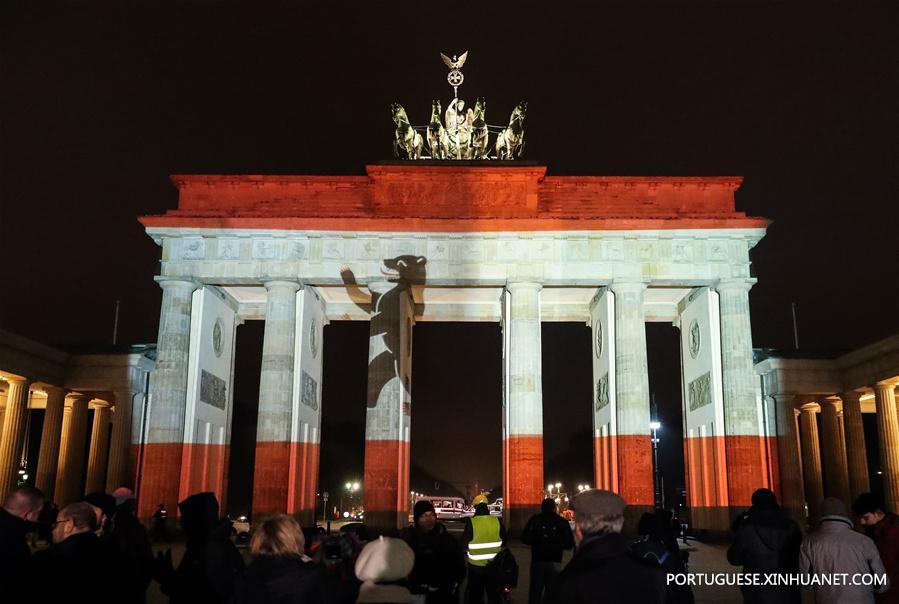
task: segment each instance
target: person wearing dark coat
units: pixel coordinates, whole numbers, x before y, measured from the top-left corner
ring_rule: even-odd
[[[250,549],[253,559],[236,590],[233,604],[328,604],[335,601],[336,586],[331,584],[329,574],[304,554],[305,540],[302,530],[296,520],[286,515],[279,515],[268,519],[256,529],[250,542]]]
[[[65,507],[60,511],[52,532],[53,545],[35,554],[30,565],[27,579],[29,586],[27,601],[43,603],[60,602],[89,602],[93,604],[112,604],[120,601],[121,587],[120,578],[114,570],[115,560],[109,555],[109,550],[95,533],[97,529],[96,514],[92,506],[84,502],[76,502]]]
[[[529,593],[528,604],[538,604],[542,602],[544,590],[560,572],[563,551],[574,548],[574,538],[568,521],[557,514],[555,501],[551,498],[545,498],[541,505],[541,512],[531,517],[523,530],[521,538],[524,544],[531,546]]]
[[[146,599],[146,590],[153,576],[154,564],[152,549],[146,528],[140,523],[136,516],[136,498],[125,498],[116,508],[113,527],[108,536],[108,542],[119,560],[125,588],[120,601],[124,603],[142,604]]]
[[[654,513],[645,513],[639,520],[637,529],[639,537],[630,544],[631,553],[638,558],[657,564],[667,576],[671,574],[686,574],[686,566],[681,552],[677,544],[675,534],[672,526],[670,512],[658,508]],[[691,604],[695,601],[690,585],[681,585],[671,582],[667,587],[668,596],[667,603],[672,604]]]
[[[412,594],[425,595],[427,604],[440,604],[457,601],[457,589],[464,579],[466,572],[466,565],[461,548],[457,542],[448,532],[443,524],[437,521],[436,510],[429,500],[420,500],[413,506],[413,525],[403,530],[401,537],[410,547],[415,555],[414,565],[407,582]]]
[[[43,506],[44,496],[40,491],[31,487],[20,487],[9,494],[0,509],[0,585],[4,589],[15,590],[22,587],[22,575],[29,560],[30,552],[26,538],[28,532],[36,528],[35,524]]]
[[[577,545],[574,556],[551,585],[544,600],[545,604],[592,604],[599,601],[611,604],[628,604],[638,602],[642,604],[662,603],[666,601],[665,577],[663,571],[655,564],[635,558],[629,551],[627,539],[620,534],[624,521],[623,513],[627,503],[619,496],[611,492],[597,489],[589,489],[572,498],[571,506],[575,514],[575,538]]]
[[[781,510],[772,491],[763,488],[755,491],[751,499],[752,505],[747,513],[737,519],[734,528],[734,541],[727,553],[728,561],[734,565],[742,565],[745,573],[797,573],[799,568],[799,553],[802,537],[798,525]],[[801,598],[800,587],[766,586],[742,586],[744,602],[751,604],[763,604],[798,603]]]
[[[192,495],[178,504],[181,516],[181,522],[186,541],[186,551],[176,571],[172,568],[171,549],[158,556],[156,577],[163,592],[170,596],[170,604],[220,604],[228,602],[233,595],[236,581],[244,574],[244,564],[240,553],[230,540],[231,524],[227,519],[221,519],[219,515],[219,504],[214,494],[209,491]]]
[[[886,507],[882,497],[871,493],[864,493],[857,498],[853,505],[853,511],[858,518],[860,524],[865,530],[866,534],[874,540],[889,578],[890,588],[884,593],[874,595],[877,604],[899,604],[899,516],[893,513],[885,511]]]

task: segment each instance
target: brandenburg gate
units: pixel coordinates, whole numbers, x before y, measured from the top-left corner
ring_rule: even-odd
[[[686,483],[694,528],[726,529],[733,512],[750,504],[751,491],[762,486],[778,489],[776,435],[772,411],[764,407],[753,363],[749,308],[750,250],[764,236],[768,221],[736,211],[734,196],[740,177],[667,177],[547,176],[545,167],[517,161],[398,162],[366,166],[365,176],[174,176],[179,193],[178,209],[140,219],[162,251],[158,281],[163,291],[156,367],[150,382],[147,429],[139,448],[142,470],[139,491],[141,517],[149,517],[161,501],[173,509],[179,498],[207,489],[225,497],[233,399],[233,367],[236,326],[246,319],[265,319],[252,508],[256,517],[285,512],[313,522],[319,462],[323,328],[331,320],[370,321],[368,396],[364,462],[365,523],[383,531],[408,523],[412,332],[418,321],[494,321],[502,331],[503,403],[503,490],[506,518],[513,530],[538,508],[544,495],[541,321],[584,321],[593,331],[593,421],[595,485],[618,492],[637,509],[654,503],[645,321],[668,322],[680,327]]]

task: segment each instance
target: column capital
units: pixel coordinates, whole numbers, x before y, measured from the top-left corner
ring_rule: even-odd
[[[70,391],[67,388],[60,386],[45,384],[43,389],[49,396],[51,393],[55,394],[62,393],[66,394]]]
[[[859,401],[862,395],[862,394],[854,390],[850,390],[838,393],[839,398],[843,401]]]
[[[733,279],[721,279],[715,284],[714,288],[717,292],[728,291],[744,291],[748,292],[758,280],[754,278],[735,278]]]
[[[188,288],[194,290],[202,286],[202,284],[193,279],[180,277],[159,276],[155,276],[154,279],[160,287],[164,289],[171,288]]]
[[[264,280],[263,284],[267,291],[268,290],[279,288],[291,289],[295,292],[298,291],[302,287],[298,280],[284,279],[279,278],[277,279]]]
[[[34,383],[33,379],[26,377],[22,377],[7,374],[2,376],[2,379],[12,385],[16,385],[23,388],[29,388]]]
[[[821,408],[820,404],[816,402],[809,402],[800,406],[799,409],[801,412],[808,413],[814,413],[818,412]]]
[[[607,286],[613,293],[638,292],[644,291],[648,286],[648,282],[637,280],[615,280]]]
[[[875,383],[871,388],[875,391],[886,392],[891,390],[895,390],[897,385],[895,381],[891,380],[883,380]]]
[[[72,405],[77,404],[83,404],[87,405],[93,398],[91,395],[79,393],[69,393],[66,398],[71,401]]]
[[[508,281],[505,288],[509,291],[530,289],[529,290],[539,291],[542,290],[543,286],[542,282],[522,280],[518,280],[514,281]]]

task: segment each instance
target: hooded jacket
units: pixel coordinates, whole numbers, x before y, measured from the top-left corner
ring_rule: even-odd
[[[849,519],[841,516],[823,516],[818,530],[808,536],[802,543],[800,557],[800,573],[821,574],[847,573],[850,577],[855,574],[873,574],[886,577],[886,572],[873,540],[853,530],[853,524]],[[819,585],[814,588],[816,604],[875,604],[875,593],[885,592],[890,587],[888,582],[884,586],[838,585]]]
[[[241,555],[230,540],[231,525],[227,519],[220,519],[218,503],[213,493],[205,492],[193,495],[179,503],[182,525],[186,538],[186,552],[173,576],[160,578],[162,590],[170,596],[171,604],[187,603],[194,604],[216,604],[228,602],[233,595],[236,580],[244,574],[244,564]]]

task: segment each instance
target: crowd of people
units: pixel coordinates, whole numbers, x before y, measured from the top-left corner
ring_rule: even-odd
[[[734,524],[734,540],[726,555],[732,564],[742,566],[745,573],[793,575],[819,579],[805,581],[809,585],[747,585],[742,588],[745,603],[798,603],[802,601],[802,588],[808,590],[816,604],[899,604],[899,517],[887,511],[882,499],[871,493],[862,494],[851,507],[863,532],[857,531],[844,502],[836,498],[826,498],[821,504],[817,527],[804,537],[796,523],[778,506],[774,493],[767,489],[759,489],[752,495],[752,505],[746,513],[737,518]]]
[[[278,515],[259,522],[250,538],[248,562],[232,541],[231,521],[222,517],[213,493],[197,493],[177,505],[186,549],[176,566],[170,549],[154,554],[147,531],[137,519],[134,495],[123,487],[112,494],[94,493],[55,512],[39,490],[25,486],[12,491],[0,509],[0,580],[5,601],[40,602],[145,603],[148,586],[155,579],[171,603],[214,604],[399,603],[447,604],[460,602],[497,604],[506,600],[517,581],[517,565],[507,545],[506,529],[483,501],[475,505],[475,515],[466,520],[461,540],[450,535],[427,499],[415,503],[412,525],[393,536],[370,538],[363,524],[349,525],[338,534],[324,534],[319,528],[302,528],[292,516]],[[626,502],[612,492],[592,488],[572,498],[573,526],[558,513],[555,501],[547,498],[522,531],[522,542],[531,548],[528,604],[631,602],[691,604],[694,598],[689,586],[665,579],[687,572],[687,558],[677,541],[681,525],[666,509],[648,512],[639,519],[636,540],[623,536]],[[856,531],[843,501],[829,498],[822,503],[819,526],[805,537],[766,488],[753,493],[751,508],[735,520],[728,560],[746,573],[863,574],[888,577],[872,584],[821,584],[810,587],[815,603],[899,603],[899,557],[899,521],[876,496],[865,494],[856,501],[852,510],[869,536]],[[743,586],[745,602],[801,602],[800,586]],[[48,536],[49,545],[32,553],[27,534],[36,532]],[[562,568],[564,552],[574,549],[572,559]]]

